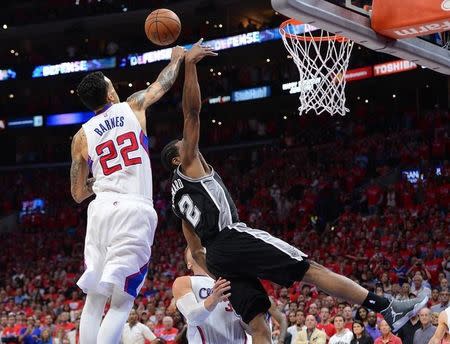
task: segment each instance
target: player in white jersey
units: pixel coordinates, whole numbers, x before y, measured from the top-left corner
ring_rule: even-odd
[[[187,339],[189,344],[222,343],[220,344],[235,343],[246,343],[247,339],[243,324],[227,300],[230,283],[224,279],[220,279],[215,282],[194,260],[188,248],[185,253],[185,260],[188,268],[193,272],[194,276],[188,276],[178,277],[174,282],[172,290],[175,299],[176,305],[187,321]]]
[[[439,314],[438,325],[435,332],[434,336],[430,339],[429,344],[439,344],[444,343],[444,339],[447,339],[447,342],[450,342],[450,306],[443,311]]]
[[[89,204],[87,230],[85,242],[85,272],[78,281],[78,285],[87,295],[80,323],[80,344],[114,344],[119,342],[122,330],[133,304],[146,276],[157,219],[152,200],[152,178],[146,131],[146,109],[161,98],[171,87],[175,81],[181,64],[184,59],[184,49],[178,46],[172,50],[171,61],[154,82],[147,89],[137,92],[121,103],[111,81],[100,72],[91,73],[83,79],[77,89],[78,94],[84,104],[96,114],[77,133],[72,140],[71,192],[75,201],[79,203],[94,194],[96,198]],[[106,301],[111,296],[111,306],[102,323],[102,317]],[[91,171],[93,178],[88,178]]]

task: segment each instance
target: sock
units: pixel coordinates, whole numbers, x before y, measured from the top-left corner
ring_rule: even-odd
[[[107,299],[107,297],[99,294],[91,293],[87,294],[86,302],[83,309],[80,320],[80,343],[87,344],[96,344],[97,340],[97,335],[99,331],[101,322]]]
[[[389,306],[390,302],[387,298],[379,296],[371,292],[369,292],[366,298],[362,304],[362,306],[363,306],[376,312],[380,312],[384,310]]]
[[[123,329],[134,303],[134,298],[130,295],[115,287],[113,293],[111,301],[111,306],[102,322],[100,329],[97,336],[97,344],[118,344],[120,341]]]

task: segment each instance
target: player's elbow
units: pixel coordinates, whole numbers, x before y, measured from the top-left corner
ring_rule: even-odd
[[[85,198],[83,197],[82,196],[78,191],[72,188],[71,191],[72,198],[73,198],[75,202],[79,204],[82,203]]]

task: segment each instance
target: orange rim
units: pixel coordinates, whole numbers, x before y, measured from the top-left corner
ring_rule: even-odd
[[[294,25],[292,26],[306,24],[298,20],[292,19],[288,19],[281,24],[279,30],[281,35],[292,39],[292,38],[304,41],[314,41],[318,42],[323,41],[331,41],[344,42],[349,41],[349,39],[343,36],[337,35],[331,35],[319,37],[309,37],[293,34],[287,32],[285,28],[289,25]]]

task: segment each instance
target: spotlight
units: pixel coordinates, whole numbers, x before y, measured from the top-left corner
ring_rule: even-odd
[[[214,119],[212,119],[212,123],[216,123],[216,120]]]
[[[11,99],[14,98],[14,94],[10,93],[12,94],[9,94],[9,98]]]
[[[210,70],[211,73],[215,71],[214,70],[212,67]]]
[[[268,63],[271,61],[270,58],[267,58],[266,61]]]
[[[3,30],[4,28],[5,30],[8,28],[7,24],[4,24],[3,26]]]
[[[219,72],[217,74],[218,76],[222,76],[220,75],[223,73]]]
[[[283,116],[283,119],[286,120],[287,118],[287,116]]]
[[[75,93],[73,89],[71,89],[70,92],[72,94],[74,94]]]
[[[128,87],[132,88],[130,87],[133,87],[132,83],[130,83],[129,82]]]
[[[222,122],[219,121],[218,124],[219,126],[222,125]]]
[[[393,93],[392,98],[396,98],[396,94],[394,94]]]
[[[365,99],[365,102],[366,104],[370,102],[369,101],[368,99]]]
[[[209,23],[209,20],[206,20],[205,24],[208,25],[209,25],[210,21]]]
[[[10,51],[11,54],[14,54],[15,52],[14,48],[13,50],[12,48]]]
[[[148,87],[150,84],[150,82],[147,81],[146,84]]]
[[[219,28],[222,28],[224,26],[221,24],[219,24]]]

